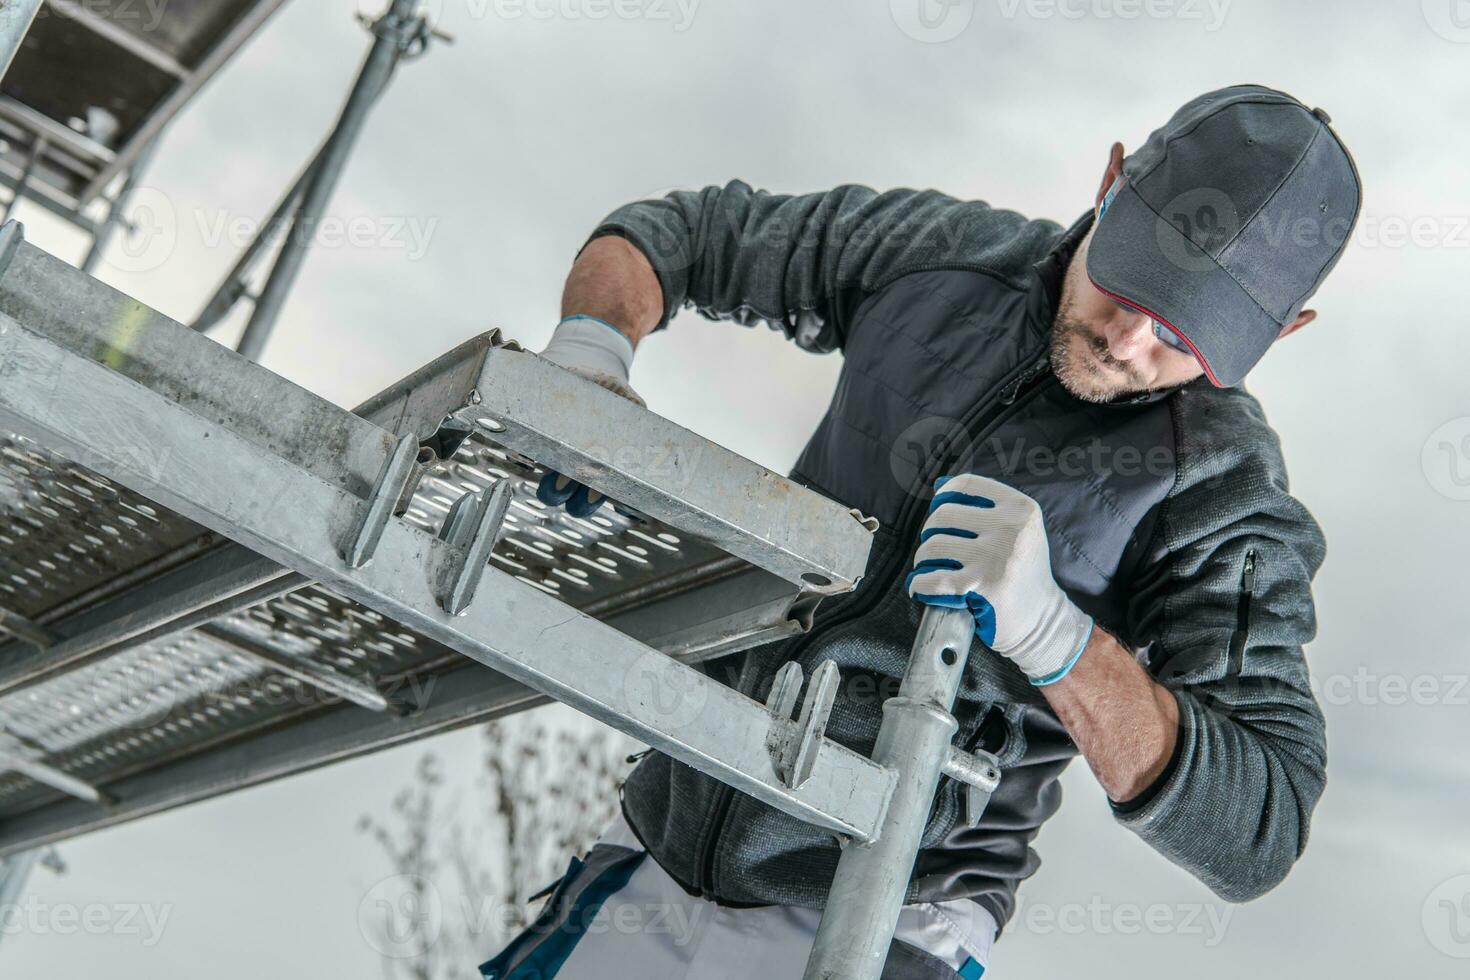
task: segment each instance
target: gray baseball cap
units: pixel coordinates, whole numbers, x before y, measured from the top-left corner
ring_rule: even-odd
[[[1215,386],[1237,385],[1313,295],[1341,255],[1360,211],[1361,189],[1355,165],[1322,109],[1310,109],[1289,95],[1258,85],[1239,85],[1204,94],[1184,105],[1124,162],[1123,176],[1112,188],[1089,247],[1086,270],[1094,285],[1115,299],[1152,317],[1187,343]]]

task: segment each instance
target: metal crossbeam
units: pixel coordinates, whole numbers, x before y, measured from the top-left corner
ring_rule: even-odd
[[[223,644],[248,657],[252,658],[300,683],[372,711],[402,713],[402,709],[373,687],[272,647],[257,640],[243,636],[223,627],[208,625],[197,628],[200,633]]]
[[[0,95],[0,118],[8,120],[21,127],[28,133],[37,134],[81,161],[94,161],[101,164],[112,164],[115,160],[115,154],[109,148],[86,135],[75,131],[9,96]],[[81,202],[76,201],[77,207],[83,206]]]
[[[52,306],[21,319],[0,316],[0,415],[12,428],[177,512],[515,679],[593,716],[786,812],[859,841],[875,835],[895,779],[893,773],[828,739],[820,743],[809,779],[798,788],[786,786],[764,746],[770,721],[766,708],[495,567],[486,569],[477,600],[457,618],[440,609],[437,583],[460,559],[456,548],[400,520],[389,520],[369,564],[354,570],[341,559],[370,490],[397,442],[391,434],[290,384],[162,316],[142,327],[142,307],[115,297],[128,316],[80,316],[87,297],[58,310],[66,269],[28,245],[20,245],[5,280],[47,279]],[[830,565],[805,553],[795,536],[805,534],[823,557],[822,527],[764,516],[744,539],[717,500],[704,522],[689,520],[690,500],[673,500],[644,481],[628,481],[640,507],[666,519],[716,528],[735,554],[768,554],[781,575]],[[706,474],[728,494],[734,485],[759,498],[825,511],[837,533],[859,524],[841,508],[729,454],[692,452],[696,437],[666,423],[666,448],[682,463],[667,478],[697,485]],[[611,459],[599,463],[609,480],[626,475],[626,465]],[[568,376],[596,407],[598,396],[617,397]],[[832,567],[853,582],[856,569]]]
[[[96,787],[45,763],[40,753],[24,745],[21,741],[10,736],[0,729],[0,770],[15,771],[77,799],[95,805],[100,805],[110,802],[110,798]]]
[[[39,649],[44,650],[58,644],[60,637],[50,630],[29,620],[10,610],[0,607],[0,631],[7,632]]]
[[[46,0],[54,14],[71,19],[92,33],[166,73],[180,79],[186,78],[190,71],[170,54],[162,50],[138,34],[120,27],[76,0]]]

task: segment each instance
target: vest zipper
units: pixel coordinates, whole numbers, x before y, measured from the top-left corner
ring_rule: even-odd
[[[1045,353],[1004,386],[996,398],[979,403],[962,423],[964,429],[974,432],[973,441],[976,445],[1012,408],[1039,389],[1050,374],[1050,353]],[[720,783],[716,789],[717,796],[698,868],[701,879],[694,885],[700,893],[709,897],[716,847],[735,792],[730,786]],[[899,546],[886,556],[880,569],[876,569],[862,603],[850,605],[821,625],[823,631],[830,631],[864,615],[884,594],[894,561],[900,561],[909,554],[909,549]],[[915,507],[924,501],[921,493],[910,494],[895,526],[901,535],[913,520]],[[819,633],[815,627],[811,632],[797,639],[786,660],[795,660]],[[923,486],[932,483],[952,462],[951,457],[941,457],[939,472],[926,472]]]
[[[1015,403],[1021,392],[1025,387],[1050,370],[1050,359],[1048,354],[1040,359],[1003,389],[999,401],[1000,406],[1009,406]]]
[[[1243,670],[1243,656],[1249,633],[1250,617],[1257,566],[1257,553],[1255,549],[1249,549],[1244,558],[1237,602],[1237,624],[1231,638],[1227,668],[1227,676],[1239,676]]]

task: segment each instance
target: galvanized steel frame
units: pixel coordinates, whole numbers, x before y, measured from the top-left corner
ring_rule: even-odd
[[[0,414],[11,428],[304,576],[309,577],[535,689],[570,704],[793,815],[859,840],[873,837],[888,800],[893,774],[836,743],[823,740],[810,779],[797,789],[785,784],[765,747],[771,720],[765,707],[494,568],[487,570],[477,599],[457,618],[439,608],[438,573],[460,560],[452,546],[399,520],[388,520],[369,563],[354,570],[341,557],[369,492],[398,442],[391,433],[324,401],[161,316],[150,317],[135,304],[121,320],[114,313],[124,299],[25,243],[17,243],[4,279],[49,297],[48,309],[22,321],[0,316]],[[756,533],[742,536],[720,507],[691,531],[713,529],[737,556],[769,558],[779,575],[799,580],[813,568],[837,581],[856,581],[866,555],[847,551],[850,565],[805,558],[807,543],[818,556],[845,553],[824,543],[824,528],[810,519],[825,512],[830,533],[845,538],[869,533],[853,514],[734,457],[696,449],[704,440],[664,422],[651,444],[680,462],[660,486],[593,452],[579,463],[617,483],[627,504],[679,523],[692,515],[681,485],[695,466],[730,499],[763,501],[766,508],[803,503],[808,513],[791,522],[765,517]],[[623,399],[557,371],[589,417],[605,419],[609,441],[617,431]],[[640,440],[651,416],[633,421]],[[504,352],[534,365],[528,354]]]

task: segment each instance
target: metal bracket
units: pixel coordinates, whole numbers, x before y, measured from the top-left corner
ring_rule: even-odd
[[[440,606],[451,615],[457,616],[463,613],[473,601],[502,527],[513,496],[514,488],[510,480],[499,480],[493,489],[460,497],[451,508],[440,534],[441,539],[452,546],[451,559],[442,569],[438,598]]]
[[[808,689],[799,721],[793,723],[791,717],[803,680],[803,670],[795,660],[786,664],[778,672],[766,705],[772,716],[767,742],[778,775],[784,784],[793,789],[799,788],[811,777],[835,699],[841,675],[835,662],[829,659],[819,666]]]
[[[397,443],[391,455],[385,463],[365,504],[344,555],[344,559],[350,568],[362,568],[370,561],[388,521],[393,515],[408,486],[418,454],[417,440],[412,435],[404,435]]]
[[[996,756],[985,752],[972,753],[953,746],[942,768],[943,773],[966,786],[966,823],[969,827],[978,825],[1001,778],[1000,768]]]

